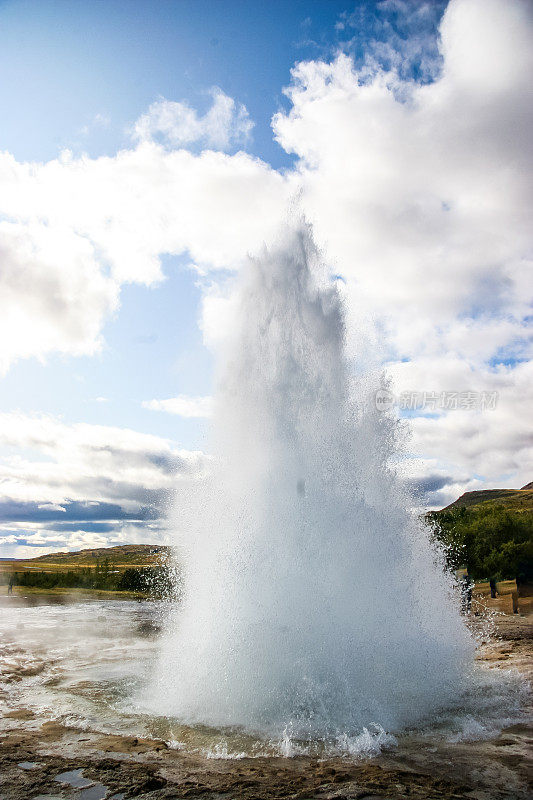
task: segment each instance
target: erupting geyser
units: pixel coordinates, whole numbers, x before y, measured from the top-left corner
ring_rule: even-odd
[[[240,291],[235,334],[222,365],[214,416],[213,470],[175,513],[176,543],[184,560],[184,596],[167,633],[154,692],[158,709],[190,723],[241,727],[267,736],[325,740],[355,735],[372,723],[392,732],[421,721],[440,708],[455,704],[472,656],[473,644],[451,596],[447,581],[424,528],[412,514],[389,462],[394,453],[394,421],[374,408],[373,395],[350,381],[344,350],[344,314],[338,291],[321,266],[307,226],[302,225],[249,263]]]

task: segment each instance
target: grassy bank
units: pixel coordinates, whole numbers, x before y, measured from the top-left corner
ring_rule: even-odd
[[[176,569],[169,565],[118,568],[105,560],[102,564],[98,563],[95,567],[81,566],[74,569],[47,570],[31,568],[18,568],[0,572],[0,587],[32,591],[52,592],[57,590],[94,592],[129,593],[160,597],[167,597],[173,594],[176,583]]]
[[[153,595],[142,592],[75,588],[55,587],[50,589],[46,589],[35,587],[17,586],[13,586],[12,594],[8,596],[8,587],[4,586],[0,588],[0,597],[7,596],[31,598],[48,597],[55,597],[69,601],[79,601],[85,599],[94,599],[98,600],[113,599],[133,600],[148,599],[153,599]]]

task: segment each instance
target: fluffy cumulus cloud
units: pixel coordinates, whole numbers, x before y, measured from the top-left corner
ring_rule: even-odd
[[[187,418],[205,418],[211,416],[212,406],[212,398],[208,396],[194,397],[183,395],[176,396],[178,397],[159,400],[143,401],[143,407],[157,411],[162,411]]]
[[[27,554],[30,548],[46,547],[75,549],[82,543],[120,542],[131,541],[136,531],[154,536],[162,533],[161,520],[174,493],[185,489],[205,471],[207,461],[203,453],[181,450],[171,441],[126,429],[86,424],[67,424],[51,416],[30,416],[17,413],[1,413],[0,421],[0,533],[19,555]]]
[[[207,341],[214,344],[219,328],[231,323],[231,294],[216,276],[216,270],[238,269],[247,255],[272,238],[296,196],[334,273],[343,277],[352,353],[364,331],[364,360],[392,375],[394,392],[498,393],[491,410],[446,407],[418,409],[414,415],[407,478],[420,486],[429,505],[444,503],[466,488],[499,485],[518,486],[531,479],[531,445],[524,433],[532,398],[527,328],[530,300],[532,186],[531,163],[533,108],[531,96],[533,9],[525,0],[451,0],[443,14],[437,39],[423,35],[412,54],[392,39],[375,42],[365,63],[357,65],[348,53],[296,65],[286,92],[292,107],[273,116],[273,132],[280,145],[295,156],[294,168],[283,173],[245,152],[222,152],[246,140],[251,126],[245,109],[217,90],[203,116],[185,104],[160,99],[134,125],[136,144],[108,158],[73,158],[68,152],[47,163],[20,164],[8,153],[0,154],[0,327],[0,369],[30,355],[44,360],[50,352],[94,353],[101,345],[105,320],[119,308],[121,286],[129,281],[150,285],[162,280],[161,255],[187,253],[206,278],[203,330]],[[11,501],[63,504],[95,498],[108,503],[142,502],[138,487],[158,491],[173,483],[166,468],[177,457],[170,446],[146,442],[133,446],[134,433],[123,433],[129,444],[121,449],[116,431],[111,454],[96,431],[82,426],[62,431],[74,449],[65,454],[84,453],[83,466],[69,471],[64,459],[8,464],[5,479]],[[63,470],[65,475],[86,474],[84,488],[53,473]],[[185,414],[184,398],[157,402]],[[29,432],[60,423],[23,421]],[[347,16],[341,21],[350,35],[356,28]],[[405,3],[395,1],[396,14],[407,13]],[[38,498],[31,486],[46,487]],[[93,444],[79,444],[86,434]]]
[[[95,257],[94,245],[68,227],[59,225],[52,230],[40,220],[32,220],[25,223],[3,220],[0,224],[0,374],[4,373],[15,359],[33,356],[43,360],[50,352],[61,352],[76,355],[93,354],[101,348],[101,331],[105,320],[117,306],[118,297],[117,284],[103,273]]]
[[[246,144],[250,138],[253,123],[245,106],[237,103],[218,88],[211,90],[212,104],[205,114],[201,115],[187,103],[171,101],[162,98],[151,105],[147,112],[138,119],[133,128],[133,139],[140,141],[160,141],[174,147],[191,145],[197,143],[218,149],[227,150],[233,146]]]

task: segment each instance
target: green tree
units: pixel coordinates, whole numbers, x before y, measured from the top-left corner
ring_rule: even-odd
[[[433,531],[433,535],[444,547],[449,566],[453,569],[465,564],[471,576],[477,579],[493,576],[502,579],[510,579],[516,576],[522,565],[533,562],[533,514],[529,511],[516,511],[507,509],[502,505],[490,503],[483,503],[476,506],[453,508],[446,511],[429,513],[426,517]]]

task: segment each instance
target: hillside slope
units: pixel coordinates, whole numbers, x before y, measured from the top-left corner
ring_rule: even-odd
[[[437,513],[441,513],[456,508],[467,508],[483,504],[499,505],[514,511],[520,511],[533,510],[533,488],[525,488],[517,490],[511,489],[495,489],[466,492],[453,502]]]
[[[157,566],[165,561],[170,552],[171,548],[160,545],[138,544],[130,544],[113,547],[88,549],[74,552],[62,552],[47,554],[30,559],[13,559],[0,561],[0,570],[33,570],[52,571],[74,569],[78,567],[94,567],[98,564],[102,565],[106,559],[109,567],[117,569],[129,567]]]

